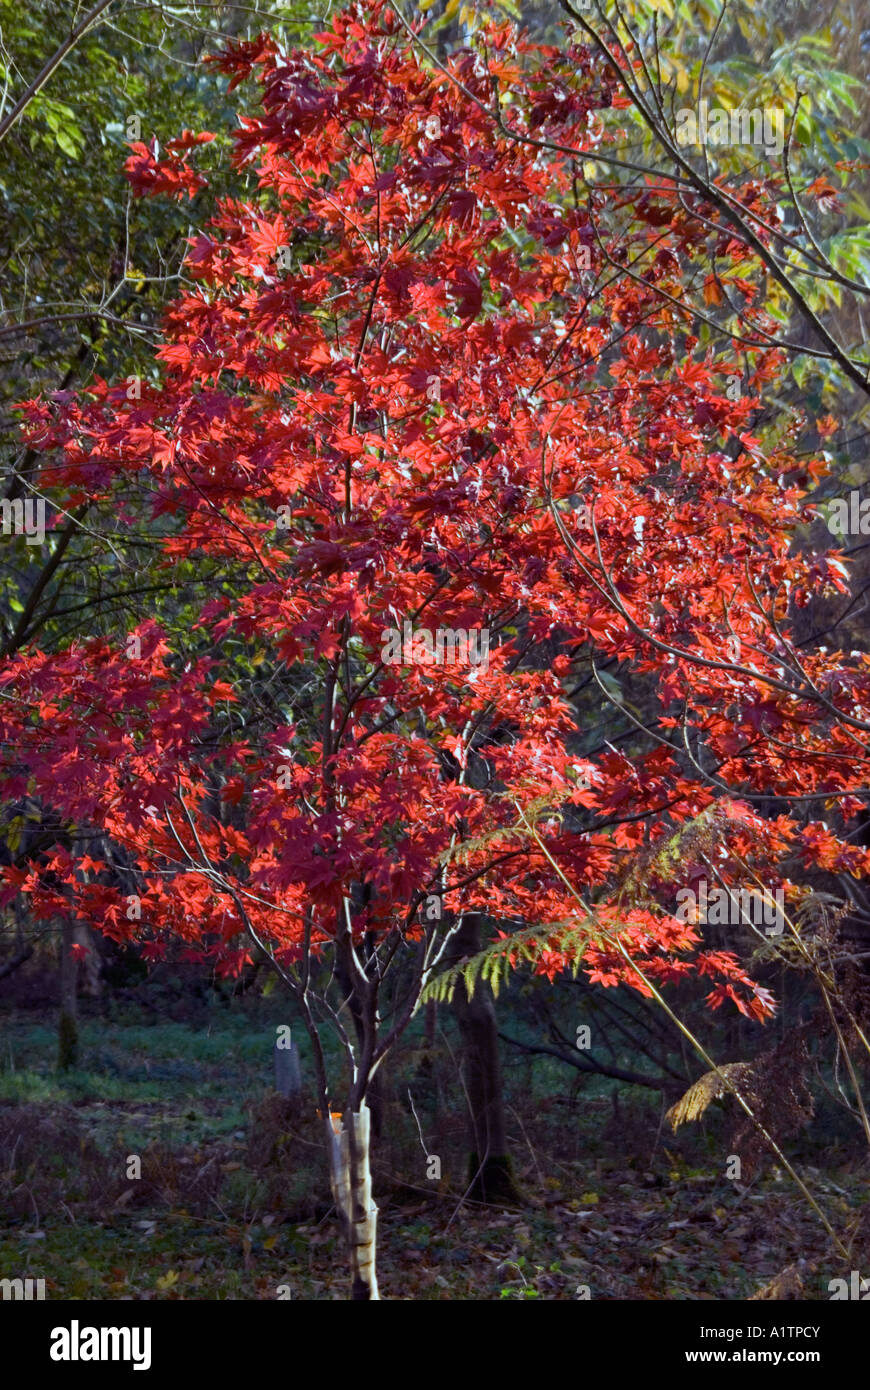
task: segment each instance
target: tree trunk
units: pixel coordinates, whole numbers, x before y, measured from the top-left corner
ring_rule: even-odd
[[[353,1118],[354,1140],[352,1155],[348,1128],[337,1118],[330,1117],[328,1133],[331,1183],[333,1198],[343,1218],[351,1268],[353,1301],[380,1300],[376,1274],[376,1244],[377,1208],[372,1198],[369,1152],[370,1114],[364,1103]]]
[[[336,958],[335,974],[349,1007],[358,1044],[363,1047],[366,1034],[363,1005],[353,983],[346,963],[339,952]],[[371,1133],[375,1139],[380,1139],[382,1132],[385,1094],[384,1089],[384,1069],[382,1064],[374,1075],[369,1078],[366,1094],[366,1102],[370,1117]]]
[[[72,950],[74,942],[74,929],[68,918],[61,924],[60,1012],[58,1042],[58,1070],[64,1071],[77,1067],[79,1058],[77,1007],[77,962]]]
[[[494,999],[490,987],[478,980],[470,1000],[463,980],[457,983],[453,1003],[462,1041],[461,1075],[467,1097],[470,1115],[470,1151],[467,1196],[472,1200],[493,1204],[523,1201],[512,1172],[512,1163],[508,1153],[502,1076]],[[481,929],[486,919],[481,913],[464,914],[451,951],[451,964],[481,951]]]
[[[79,963],[77,982],[82,993],[92,997],[99,997],[102,992],[102,964],[94,937],[87,925],[83,923],[78,923],[73,926],[73,943],[82,947],[87,953]]]

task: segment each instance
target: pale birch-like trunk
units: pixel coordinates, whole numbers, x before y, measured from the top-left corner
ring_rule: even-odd
[[[354,1142],[352,1147],[349,1129],[335,1116],[330,1116],[330,1175],[333,1198],[343,1218],[350,1257],[352,1278],[352,1297],[354,1301],[379,1300],[375,1263],[376,1247],[377,1208],[371,1196],[370,1148],[370,1112],[364,1103],[353,1117]]]

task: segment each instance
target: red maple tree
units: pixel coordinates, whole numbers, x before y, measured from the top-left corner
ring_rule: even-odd
[[[680,306],[684,286],[707,272],[680,181],[615,181],[609,197],[584,185],[583,160],[604,148],[594,113],[621,103],[612,71],[585,48],[531,48],[511,28],[492,26],[440,68],[427,62],[388,7],[346,10],[303,52],[286,54],[275,37],[233,44],[216,63],[222,74],[259,84],[259,106],[233,137],[238,196],[224,199],[189,246],[186,288],[166,314],[159,385],[95,382],[78,398],[25,403],[27,443],[46,456],[42,485],[62,510],[119,508],[133,479],[151,497],[147,522],[163,566],[213,578],[188,627],[167,607],[126,633],[15,653],[0,668],[3,797],[34,797],[66,828],[94,828],[128,857],[139,891],[125,896],[101,859],[63,845],[4,875],[6,896],[26,892],[37,915],[70,910],[153,959],[181,943],[232,972],[263,952],[293,991],[310,1033],[328,1142],[334,1105],[346,1114],[346,1209],[357,1297],[377,1297],[362,1115],[373,1076],[445,960],[462,914],[482,911],[501,921],[507,960],[519,928],[539,970],[551,976],[575,961],[604,986],[707,978],[710,999],[763,1019],[773,1003],[731,952],[705,950],[699,926],[676,917],[672,900],[702,829],[714,834],[721,879],[787,888],[800,865],[866,873],[869,856],[816,817],[829,804],[844,825],[859,810],[870,676],[866,655],[798,651],[789,637],[789,612],[846,580],[839,560],[794,553],[791,537],[804,505],[790,439],[765,451],[750,429],[757,393],[779,368],[775,349],[743,351],[746,393],[733,401],[723,388],[738,358],[715,362]],[[193,196],[208,184],[193,162],[212,136],[185,133],[162,154],[135,145],[127,168],[136,192]],[[591,694],[625,723],[618,740],[588,749],[580,724]],[[330,1078],[318,1030],[336,1026],[345,1045],[345,1076]],[[752,264],[735,244],[731,287],[751,303],[758,292]],[[384,1022],[378,1005],[390,970],[401,972],[402,997]],[[337,1010],[350,997],[357,1034],[349,1037]],[[781,797],[776,817],[754,806]]]

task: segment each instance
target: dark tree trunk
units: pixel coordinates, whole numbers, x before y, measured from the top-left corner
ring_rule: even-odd
[[[522,1201],[522,1197],[516,1185],[508,1152],[502,1076],[494,998],[490,987],[477,980],[472,997],[468,997],[464,981],[457,982],[453,1005],[462,1041],[461,1078],[467,1098],[470,1122],[469,1141],[468,1197],[472,1200],[493,1204]],[[465,913],[453,944],[451,965],[481,951],[481,934],[486,919],[481,913]]]
[[[74,942],[74,932],[71,920],[65,919],[62,924],[60,986],[60,1012],[58,1042],[58,1070],[64,1071],[77,1067],[79,1056],[78,1022],[77,1015],[77,962],[72,950]]]

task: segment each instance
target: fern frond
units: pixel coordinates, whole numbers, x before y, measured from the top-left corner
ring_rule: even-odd
[[[488,944],[482,951],[449,967],[427,983],[422,994],[422,1001],[451,1002],[458,982],[462,978],[469,998],[479,983],[488,984],[496,996],[512,968],[521,963],[533,964],[540,960],[544,951],[555,950],[563,954],[576,971],[589,944],[602,939],[593,917],[580,921],[576,920],[537,925],[519,930]]]
[[[498,842],[523,842],[532,838],[531,832],[542,820],[551,819],[560,814],[559,804],[574,794],[572,787],[564,787],[533,799],[523,810],[527,824],[520,822],[499,826],[474,839],[462,841],[444,851],[438,861],[445,867],[454,862],[461,865],[474,855]],[[502,794],[502,799],[514,802],[514,794]]]
[[[713,1101],[730,1092],[725,1078],[737,1086],[752,1070],[752,1063],[731,1063],[722,1065],[718,1070],[706,1073],[688,1089],[678,1102],[667,1111],[666,1118],[674,1131],[682,1124],[697,1120]]]

